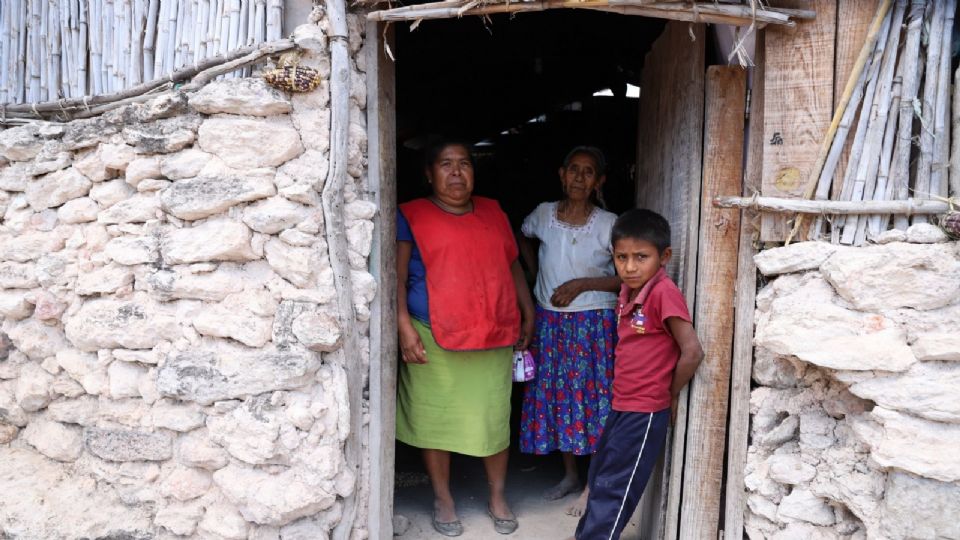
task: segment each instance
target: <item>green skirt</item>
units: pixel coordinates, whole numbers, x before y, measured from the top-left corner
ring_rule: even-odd
[[[401,362],[398,387],[396,439],[418,448],[444,450],[472,456],[484,457],[498,453],[509,446],[510,395],[512,388],[512,350],[508,347],[481,351],[461,352],[444,350],[435,342],[430,328],[414,320],[414,326],[420,336],[426,351],[427,364],[410,364]]]

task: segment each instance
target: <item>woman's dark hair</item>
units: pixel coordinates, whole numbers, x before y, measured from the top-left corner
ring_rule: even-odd
[[[671,234],[669,222],[661,215],[651,210],[645,209],[632,209],[623,213],[616,219],[611,232],[611,245],[615,245],[621,239],[635,239],[647,241],[654,245],[661,254],[671,245]]]
[[[591,146],[577,146],[570,151],[564,159],[563,166],[566,170],[574,156],[581,154],[589,156],[595,163],[597,177],[605,175],[607,167],[607,163],[604,154],[599,148]]]
[[[424,168],[429,169],[433,166],[445,148],[452,146],[462,146],[467,152],[472,167],[475,167],[475,162],[472,150],[472,144],[462,139],[454,137],[438,137],[428,142],[424,149]]]

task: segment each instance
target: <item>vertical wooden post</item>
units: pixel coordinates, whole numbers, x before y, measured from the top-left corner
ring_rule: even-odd
[[[753,241],[758,237],[759,213],[743,209],[741,213],[736,288],[733,353],[731,365],[730,410],[729,414],[724,517],[724,538],[739,540],[743,539],[743,513],[745,505],[744,474],[748,446],[749,424],[749,404],[753,355],[754,314],[756,291],[756,269],[753,258],[756,252]],[[751,81],[746,168],[743,180],[743,196],[751,196],[760,189],[763,163],[764,59],[764,47],[758,47],[755,56],[755,67],[751,75]],[[758,42],[762,43],[764,29],[758,36]]]
[[[703,96],[705,53],[705,25],[668,21],[662,34],[652,46],[645,58],[641,85],[643,89],[640,100],[637,173],[637,206],[654,210],[664,215],[672,225],[674,258],[667,270],[683,291],[692,312],[695,288],[699,217],[703,122]],[[681,395],[675,425],[668,437],[659,492],[653,484],[646,489],[652,494],[659,494],[659,501],[648,495],[647,515],[642,518],[644,538],[677,539],[686,432],[687,392]]]
[[[763,177],[763,195],[777,197],[801,197],[811,169],[815,163],[822,139],[831,121],[834,95],[834,60],[837,0],[781,0],[775,3],[776,7],[809,9],[816,10],[816,20],[799,22],[795,28],[768,28],[764,40],[766,51],[765,89],[767,102],[764,118],[765,125],[764,136],[765,143]],[[766,241],[784,241],[790,229],[783,216],[766,213],[762,218],[761,240]]]
[[[394,495],[396,379],[397,367],[396,284],[396,233],[395,229],[396,193],[395,65],[385,54],[385,43],[392,45],[393,26],[384,35],[382,24],[367,22],[365,46],[367,76],[368,190],[374,193],[379,210],[374,220],[375,230],[370,262],[371,273],[377,279],[378,293],[371,308],[370,329],[370,356],[369,402],[370,412],[368,458],[370,462],[370,482],[368,516],[369,539],[388,540],[393,537],[393,499]]]
[[[720,511],[733,327],[733,309],[740,216],[737,210],[716,208],[712,204],[713,198],[722,194],[739,192],[742,186],[744,123],[746,92],[746,71],[738,66],[712,66],[707,69],[706,81],[704,154],[695,321],[706,357],[691,382],[687,442],[680,521],[680,538],[717,539]]]

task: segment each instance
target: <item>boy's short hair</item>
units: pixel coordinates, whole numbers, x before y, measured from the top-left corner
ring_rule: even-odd
[[[611,246],[621,239],[637,239],[647,241],[653,244],[661,255],[671,244],[671,232],[669,222],[661,215],[649,209],[636,208],[626,211],[617,218],[612,228],[611,235]]]

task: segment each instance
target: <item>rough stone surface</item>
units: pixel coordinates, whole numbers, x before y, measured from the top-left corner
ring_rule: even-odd
[[[205,416],[201,410],[197,407],[185,404],[179,404],[174,401],[166,399],[161,399],[154,404],[151,411],[152,420],[154,427],[168,429],[179,432],[188,432],[204,425]]]
[[[89,198],[96,202],[104,208],[109,207],[128,198],[135,193],[135,189],[121,179],[115,179],[94,184],[89,193]]]
[[[164,210],[181,219],[195,220],[221,213],[230,207],[240,203],[258,200],[277,193],[273,182],[274,172],[270,169],[257,169],[241,175],[230,175],[209,177],[205,176],[176,181],[160,194]]]
[[[934,481],[894,470],[887,479],[884,502],[881,511],[882,532],[889,538],[960,538],[960,522],[956,518],[956,509],[960,507],[960,485]]]
[[[30,362],[21,367],[15,390],[15,397],[20,408],[27,412],[34,412],[42,409],[47,406],[53,397],[51,389],[54,378],[37,364]]]
[[[960,334],[954,333],[924,333],[919,335],[911,347],[916,357],[921,360],[928,360],[960,361]]]
[[[885,408],[899,411],[930,420],[945,422],[960,423],[960,392],[956,392],[960,385],[960,365],[952,363],[923,362],[915,365],[908,371],[902,374],[879,375],[850,385],[850,391],[861,398],[868,399]]]
[[[125,181],[130,185],[136,187],[145,179],[155,179],[159,178],[161,174],[160,163],[156,157],[149,157],[145,158],[138,158],[130,161],[126,168],[125,175]]]
[[[213,117],[204,121],[199,130],[198,140],[201,149],[216,155],[232,167],[258,167],[277,166],[301,154],[304,150],[299,134],[286,117],[275,117],[264,119],[240,117]]]
[[[104,224],[142,223],[157,219],[161,204],[160,198],[152,194],[138,194],[113,205],[108,209],[99,213],[98,222]]]
[[[37,156],[43,148],[44,142],[39,132],[39,127],[32,124],[25,125],[11,128],[0,131],[0,156],[10,161],[26,161],[32,159]]]
[[[186,271],[162,270],[148,275],[141,281],[149,290],[163,299],[196,299],[210,301],[221,301],[229,294],[239,292],[244,289],[244,272],[236,269],[225,268],[223,265],[212,272],[196,274]]]
[[[72,462],[77,460],[83,451],[83,443],[80,428],[72,427],[57,422],[42,420],[35,420],[28,425],[23,434],[24,440],[42,454],[48,458],[63,462]]]
[[[274,476],[257,469],[233,464],[214,473],[214,481],[231,501],[238,506],[243,517],[255,523],[273,525],[283,525],[305,516],[311,515],[332,506],[336,499],[334,495],[323,489],[319,482],[294,474],[289,470]]]
[[[236,78],[210,83],[191,96],[189,102],[190,106],[199,112],[206,114],[226,113],[239,115],[270,116],[283,114],[291,112],[292,108],[289,100],[284,94],[270,86],[261,78]]]
[[[74,168],[66,169],[54,172],[34,179],[27,184],[25,191],[28,203],[36,210],[57,207],[72,199],[85,196],[90,190],[92,183]]]
[[[296,203],[282,197],[272,197],[246,207],[243,214],[243,220],[252,230],[266,234],[276,234],[297,224],[307,218],[311,211],[308,207]]]
[[[199,429],[188,433],[179,438],[177,442],[176,455],[178,462],[189,467],[196,467],[214,471],[224,467],[229,463],[229,454],[222,448],[211,441],[205,429]]]
[[[198,347],[172,353],[158,372],[157,387],[163,395],[183,400],[194,401],[205,405],[220,400],[243,397],[268,391],[297,388],[306,384],[319,366],[319,358],[312,352],[294,349],[280,350],[268,346],[258,350],[252,350],[218,341],[216,345]]]
[[[917,223],[909,227],[906,232],[906,241],[911,243],[930,244],[947,242],[949,239],[945,232],[939,227],[933,224],[927,223]]]
[[[143,296],[135,296],[130,301],[124,301],[105,298],[87,301],[77,313],[67,319],[65,327],[67,337],[75,346],[85,351],[94,351],[104,348],[150,349],[164,339],[173,339],[179,336],[179,328],[175,316],[162,306]]]
[[[818,242],[813,241],[795,243],[788,246],[764,250],[753,257],[759,271],[765,276],[769,276],[816,269],[840,248],[833,244],[826,242]]]
[[[132,145],[141,153],[155,153],[162,154],[174,152],[185,148],[196,140],[198,127],[201,121],[201,117],[187,115],[157,121],[157,122],[129,125],[123,128],[122,135],[126,143]]]
[[[18,350],[32,359],[41,362],[46,358],[54,355],[59,351],[70,347],[60,326],[44,324],[41,320],[27,319],[5,328],[8,336]]]
[[[116,265],[108,265],[89,272],[83,272],[78,276],[76,289],[76,293],[84,296],[105,293],[112,293],[117,291],[132,284],[134,277],[132,271],[125,267]]]
[[[788,496],[784,497],[779,506],[778,516],[807,522],[819,525],[831,525],[835,523],[834,513],[825,500],[816,496],[808,490],[795,488]]]
[[[29,300],[29,293],[25,290],[9,289],[7,290],[0,290],[0,316],[7,320],[19,320],[27,317],[31,315],[35,305]]]
[[[875,422],[862,421],[854,426],[856,432],[871,451],[871,456],[880,466],[897,468],[927,478],[947,482],[960,482],[960,462],[954,458],[954,452],[960,443],[960,425],[935,422],[914,417],[876,406],[869,417]]]
[[[134,265],[157,262],[159,258],[159,239],[155,236],[122,236],[110,240],[104,248],[104,254],[115,262],[122,265]]]
[[[195,177],[199,175],[212,159],[217,159],[214,155],[195,148],[190,148],[167,156],[163,159],[160,165],[160,172],[162,176],[171,180],[177,180]]]
[[[250,292],[227,296],[223,303],[201,310],[194,319],[193,324],[197,331],[203,335],[235,339],[250,347],[261,347],[269,341],[272,335],[273,315],[275,311],[275,302],[271,295],[264,290],[258,293]]]
[[[217,218],[189,228],[168,230],[163,240],[161,250],[164,261],[168,264],[180,264],[210,261],[249,261],[257,258],[250,245],[252,233],[244,224],[227,219]]]
[[[68,201],[58,209],[57,214],[60,221],[67,224],[71,224],[91,222],[96,220],[99,210],[98,204],[93,200],[89,198],[81,198]]]
[[[159,433],[153,433],[129,430],[93,428],[86,428],[83,433],[84,443],[88,451],[100,458],[109,461],[121,462],[140,461],[163,461],[169,459],[172,454],[172,442],[169,436]]]
[[[814,478],[816,474],[816,468],[803,462],[799,454],[782,455],[775,455],[768,459],[769,473],[770,478],[783,484],[802,484],[808,482]]]
[[[264,251],[266,258],[270,265],[278,274],[298,287],[308,287],[315,263],[312,261],[314,254],[311,249],[292,247],[277,239],[271,239],[264,245]]]
[[[311,350],[325,352],[330,352],[340,347],[342,334],[339,322],[335,317],[324,313],[304,313],[293,320],[292,331],[298,341]]]

